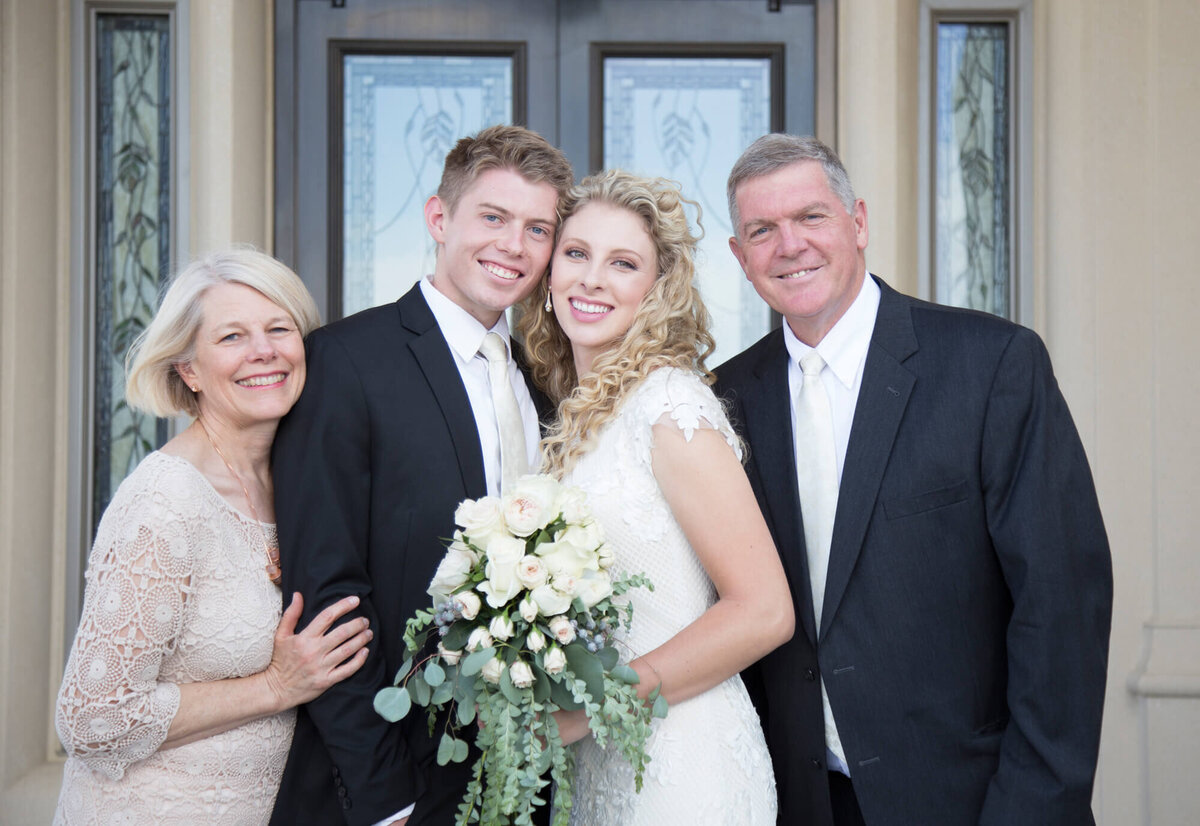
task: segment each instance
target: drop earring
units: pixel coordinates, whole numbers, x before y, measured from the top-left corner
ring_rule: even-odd
[[[546,298],[544,306],[545,311],[548,313],[552,312],[552,308],[551,295],[549,288],[547,288]]]

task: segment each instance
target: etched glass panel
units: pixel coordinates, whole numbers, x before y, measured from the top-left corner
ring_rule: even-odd
[[[936,109],[935,279],[937,302],[976,309],[1008,317],[1012,306],[1010,230],[1011,223],[1008,23],[938,23]]]
[[[96,246],[95,251],[93,529],[117,486],[148,452],[165,442],[168,422],[130,409],[124,399],[124,359],[130,345],[154,315],[161,283],[169,268],[171,112],[169,18],[163,15],[101,14],[96,19]]]
[[[735,161],[749,144],[771,129],[770,58],[610,57],[604,59],[604,167],[620,167],[640,174],[662,176],[679,182],[684,196],[701,204],[703,233],[698,260],[699,289],[712,316],[717,349],[707,362],[714,367],[766,334],[771,325],[770,311],[748,282],[726,243],[732,233],[725,192],[726,178]]]
[[[494,124],[513,122],[513,61],[512,57],[412,55],[356,55],[344,57],[343,315],[396,299],[422,276],[433,272],[436,247],[424,226],[423,203],[436,192],[446,154],[459,138]]]

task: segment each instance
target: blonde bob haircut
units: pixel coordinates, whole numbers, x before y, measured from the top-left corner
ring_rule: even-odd
[[[546,470],[561,477],[589,449],[603,425],[612,419],[632,390],[656,368],[673,366],[701,373],[709,384],[714,379],[703,363],[713,349],[709,315],[695,284],[695,256],[700,235],[691,233],[684,205],[694,207],[699,226],[700,206],[682,197],[676,183],[660,178],[643,178],[621,170],[608,170],[587,177],[567,193],[560,210],[560,226],[585,205],[596,202],[627,210],[641,218],[656,251],[657,279],[642,300],[630,329],[594,360],[592,373],[580,379],[576,374],[571,345],[552,312],[546,312],[543,305],[553,272],[552,268],[545,285],[525,299],[518,328],[524,337],[527,360],[533,380],[559,407],[559,418],[543,442]]]
[[[209,254],[189,264],[172,278],[164,293],[158,310],[148,327],[134,341],[126,357],[126,399],[131,406],[160,417],[185,413],[194,417],[199,413],[196,397],[177,372],[176,365],[188,363],[194,356],[195,337],[203,319],[204,297],[209,288],[222,283],[240,284],[252,288],[288,313],[303,337],[320,324],[315,301],[297,275],[285,265],[267,254],[248,248],[234,248]]]

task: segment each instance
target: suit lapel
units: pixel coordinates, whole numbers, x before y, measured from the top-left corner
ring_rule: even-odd
[[[455,448],[456,458],[465,491],[472,497],[485,495],[487,491],[486,479],[479,437],[471,405],[455,360],[432,313],[420,292],[418,284],[405,294],[397,303],[401,324],[414,335],[408,346],[424,376],[441,411]]]
[[[794,590],[801,587],[804,593],[795,595],[807,608],[799,613],[806,632],[815,645],[816,635],[810,595],[807,563],[797,486],[788,369],[788,359],[782,332],[777,329],[754,370],[757,381],[747,386],[741,406],[750,445],[751,456],[762,482],[768,522],[774,526],[781,556]]]
[[[858,558],[898,429],[917,378],[902,364],[917,348],[909,301],[876,278],[881,290],[880,304],[866,360],[843,470],[831,547],[820,636],[826,633],[837,611]]]

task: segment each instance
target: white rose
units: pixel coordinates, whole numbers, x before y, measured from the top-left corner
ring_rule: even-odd
[[[527,623],[533,623],[539,612],[538,604],[528,595],[520,601],[518,608],[521,616]]]
[[[573,641],[576,637],[576,631],[570,620],[566,616],[560,615],[552,618],[549,622],[549,629],[559,643],[565,645]]]
[[[554,576],[551,582],[552,587],[561,593],[572,598],[578,595],[578,590],[579,584],[582,580],[582,576],[578,576],[568,573],[561,573]]]
[[[460,615],[463,619],[472,620],[477,616],[482,604],[480,597],[472,591],[464,591],[453,596]]]
[[[569,524],[581,523],[590,516],[586,501],[586,495],[582,489],[572,486],[565,486],[560,488],[558,497],[554,508],[560,512],[564,521]]]
[[[550,616],[563,613],[570,607],[572,597],[557,590],[550,585],[546,584],[535,589],[531,592],[530,597],[537,605],[540,614],[544,616]]]
[[[519,561],[516,575],[524,587],[531,590],[546,583],[548,575],[545,566],[540,558],[534,555],[526,555]]]
[[[439,640],[437,651],[440,657],[445,663],[451,666],[457,665],[463,653],[461,650],[447,650]]]
[[[588,571],[580,581],[574,595],[582,600],[586,608],[590,609],[598,603],[612,594],[612,584],[610,576],[604,571],[594,572]]]
[[[503,641],[511,638],[515,629],[512,621],[504,614],[500,614],[493,617],[488,629],[491,635],[494,639]]]
[[[548,674],[557,674],[563,671],[566,665],[566,659],[564,651],[559,646],[553,645],[545,654],[543,660],[543,669]]]
[[[575,576],[581,575],[585,569],[590,558],[580,554],[576,546],[559,541],[544,543],[538,546],[535,552],[541,559],[546,571],[552,576],[566,573]]]
[[[606,543],[598,549],[597,556],[597,561],[601,570],[608,570],[614,562],[615,556],[611,546]]]
[[[475,651],[491,647],[493,644],[493,639],[486,628],[478,627],[471,631],[465,647],[467,651]]]
[[[529,664],[520,659],[516,659],[510,667],[510,678],[514,686],[522,689],[532,687],[534,680],[534,676]]]
[[[536,653],[544,648],[546,644],[546,639],[544,635],[538,628],[534,627],[529,632],[526,639],[526,646],[531,652]]]
[[[556,517],[555,501],[558,495],[559,483],[551,477],[546,475],[534,475],[520,478],[512,491],[503,496],[502,507],[505,524],[514,535],[525,537],[544,527]]]
[[[504,533],[503,518],[498,498],[489,496],[474,500],[465,500],[459,504],[454,516],[455,522],[477,547],[485,547],[493,536]]]
[[[486,681],[493,684],[498,684],[505,667],[503,661],[498,657],[493,657],[482,667],[481,674]]]
[[[472,568],[475,562],[472,554],[459,551],[451,548],[442,559],[427,590],[435,599],[447,597],[457,589],[467,582]]]
[[[603,545],[605,537],[602,529],[597,521],[593,520],[584,524],[570,525],[556,539],[559,544],[564,544],[574,547],[582,559],[587,561],[589,567],[593,570],[597,569],[596,559],[598,549]]]
[[[494,608],[500,608],[521,591],[523,586],[516,575],[518,562],[524,555],[524,541],[505,535],[493,537],[487,547],[485,573],[487,580],[478,585],[477,589],[486,594],[488,604]]]

